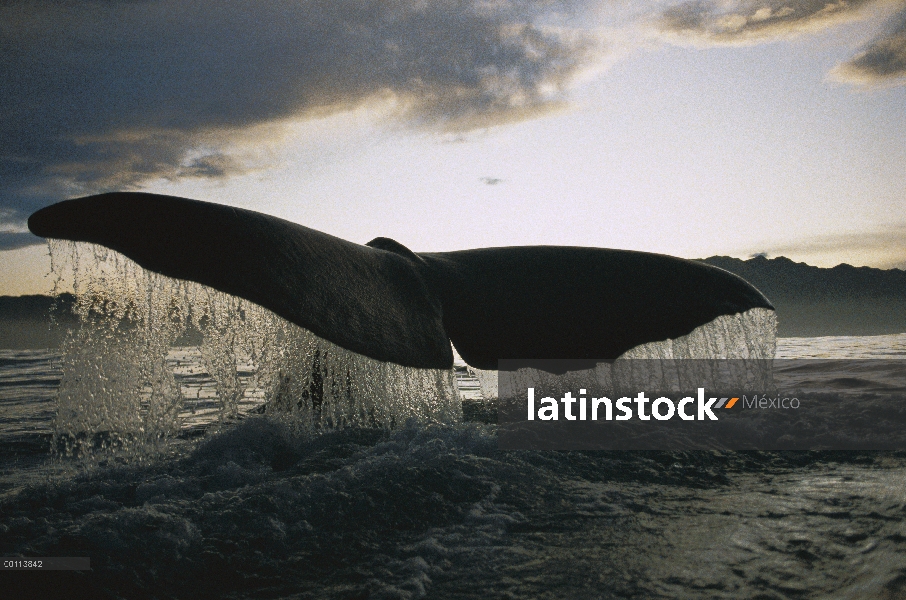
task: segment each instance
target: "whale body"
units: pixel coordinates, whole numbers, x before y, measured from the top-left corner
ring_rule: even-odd
[[[502,247],[434,253],[416,253],[390,238],[377,238],[364,246],[262,213],[200,201],[145,193],[109,193],[60,202],[35,212],[28,220],[29,229],[38,236],[99,244],[124,254],[146,269],[171,277],[194,281],[255,303],[343,348],[375,359],[415,368],[452,368],[452,344],[466,363],[477,369],[496,369],[498,359],[536,359],[610,360],[641,344],[680,337],[720,316],[737,314],[753,308],[774,309],[766,297],[744,279],[714,266],[664,255],[602,248],[550,246]]]

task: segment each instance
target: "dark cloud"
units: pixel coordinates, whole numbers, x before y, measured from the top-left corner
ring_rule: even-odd
[[[503,179],[492,177],[483,177],[479,179],[487,185],[495,185],[499,184],[503,182]]]
[[[0,232],[0,251],[7,250],[11,250],[39,244],[45,243],[45,239],[34,236],[30,233],[12,232]]]
[[[792,36],[804,32],[820,30],[832,25],[860,18],[862,9],[869,4],[877,4],[879,0],[752,0],[730,1],[689,0],[673,6],[664,11],[658,20],[658,27],[662,32],[698,43],[727,44],[749,43]]]
[[[407,124],[455,133],[530,118],[547,112],[564,101],[564,90],[598,50],[591,38],[578,32],[543,26],[546,12],[564,4],[525,0],[347,0],[197,1],[93,2],[0,2],[0,196],[4,224],[18,226],[33,209],[63,197],[115,189],[133,189],[152,178],[227,177],[248,167],[228,150],[232,139],[253,127],[290,118],[316,118],[377,101],[388,101]]]
[[[839,81],[867,86],[898,84],[906,84],[906,0],[729,0],[689,0],[670,7],[661,13],[655,24],[659,31],[670,39],[705,45],[726,45],[758,43],[791,37],[799,34],[819,31],[839,24],[864,18],[869,14],[869,7],[883,7],[887,10],[898,5],[903,6],[892,19],[887,33],[872,41],[864,51],[834,69],[830,75]]]
[[[891,84],[895,83],[906,84],[906,7],[893,19],[887,33],[872,41],[865,50],[846,62],[835,68],[832,74],[838,80],[869,86]]]

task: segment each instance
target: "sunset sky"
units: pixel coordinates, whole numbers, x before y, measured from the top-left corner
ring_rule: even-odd
[[[445,0],[197,1],[10,1],[0,6],[0,294],[42,293],[50,290],[46,244],[26,231],[25,220],[33,210],[63,199],[110,190],[152,191],[229,204],[272,214],[358,243],[389,236],[418,252],[491,246],[550,244],[637,249],[691,258],[722,254],[745,257],[762,251],[828,267],[839,263],[906,268],[906,0],[697,0],[676,2]]]

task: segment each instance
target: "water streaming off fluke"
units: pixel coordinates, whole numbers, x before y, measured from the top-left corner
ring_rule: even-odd
[[[452,370],[410,368],[371,359],[344,349],[252,303],[193,282],[177,280],[145,270],[117,252],[92,244],[50,241],[52,269],[57,291],[70,284],[74,290],[80,326],[69,333],[61,351],[63,373],[54,428],[58,446],[68,450],[87,439],[113,445],[155,441],[173,436],[185,426],[187,401],[173,371],[173,346],[197,342],[202,364],[214,383],[217,405],[207,422],[237,418],[240,408],[255,404],[264,412],[285,419],[295,427],[311,431],[357,426],[395,427],[411,418],[449,423],[462,419],[462,409]],[[588,383],[610,390],[679,389],[730,382],[744,389],[771,388],[770,360],[775,352],[776,317],[772,310],[753,308],[738,314],[721,316],[680,338],[643,344],[610,361],[575,377],[561,376],[554,382],[521,382],[528,386],[579,388]],[[498,397],[497,371],[475,371],[485,400]],[[534,370],[532,377],[547,376]]]
[[[522,369],[507,378],[507,387],[524,392],[528,386],[548,390],[553,394],[584,388],[602,389],[612,394],[636,393],[641,390],[680,391],[701,387],[769,390],[773,388],[772,361],[775,355],[777,318],[774,310],[754,308],[741,313],[721,316],[682,337],[649,343],[634,347],[613,361],[601,362],[593,369],[552,375],[536,369]],[[498,397],[498,372],[471,369],[481,386],[484,398]]]
[[[409,368],[375,360],[350,352],[301,328],[252,303],[192,282],[177,280],[148,271],[118,253],[97,245],[51,240],[52,273],[58,289],[70,282],[75,293],[79,327],[69,332],[62,349],[63,374],[54,429],[60,447],[100,435],[109,444],[145,443],[173,435],[181,428],[184,399],[167,359],[171,349],[187,332],[201,333],[200,352],[205,368],[216,383],[219,419],[236,418],[241,400],[254,395],[264,406],[263,411],[282,417],[297,427],[312,430],[359,425],[393,427],[413,418],[446,422],[461,420],[461,407],[451,370]],[[251,367],[252,377],[240,377],[243,364]]]

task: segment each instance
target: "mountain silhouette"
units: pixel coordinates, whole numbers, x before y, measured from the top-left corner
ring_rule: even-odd
[[[750,282],[769,298],[776,308],[778,317],[778,336],[783,337],[807,337],[853,335],[880,335],[906,332],[906,271],[895,269],[887,270],[841,264],[831,268],[821,268],[793,261],[785,257],[769,258],[759,256],[746,260],[722,256],[714,256],[701,261],[734,273]]]

